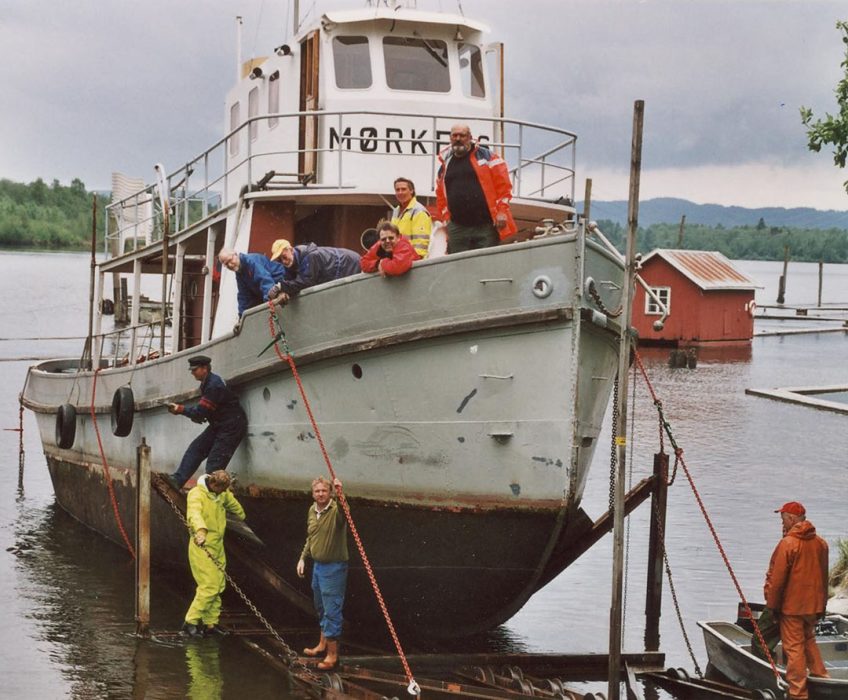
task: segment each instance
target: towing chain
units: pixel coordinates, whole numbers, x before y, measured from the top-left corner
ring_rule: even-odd
[[[316,684],[322,683],[319,676],[310,668],[300,660],[296,651],[289,646],[227,572],[224,566],[216,560],[208,549],[201,547],[213,563],[221,572],[227,582],[233,589],[266,629],[282,647],[284,651],[284,661],[289,668]],[[162,495],[193,538],[195,533],[182,512],[167,493],[160,491]]]
[[[665,544],[665,534],[660,519],[657,504],[652,504],[652,511],[657,527],[658,542],[661,543],[664,566],[670,590],[677,619],[691,660],[697,675],[701,679],[705,678],[695,656],[689,636],[685,627],[673,579]]]
[[[614,380],[613,399],[613,405],[611,435],[610,460],[609,495],[609,512],[611,517],[613,516],[615,507],[615,474],[617,462],[617,435],[618,415],[619,385],[618,374]]]
[[[615,318],[621,315],[623,311],[623,307],[621,304],[614,312],[607,309],[600,296],[599,292],[598,292],[593,279],[590,279],[588,283],[588,291],[590,296],[598,307],[600,311],[610,318]]]

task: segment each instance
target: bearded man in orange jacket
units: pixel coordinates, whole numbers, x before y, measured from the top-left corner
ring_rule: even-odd
[[[764,586],[766,606],[772,610],[779,623],[784,655],[786,659],[786,676],[789,686],[789,699],[794,700],[808,700],[807,669],[812,676],[829,677],[815,639],[816,622],[825,612],[828,590],[828,545],[817,533],[812,523],[807,521],[804,505],[793,501],[785,504],[775,512],[782,516],[783,536],[772,554]]]

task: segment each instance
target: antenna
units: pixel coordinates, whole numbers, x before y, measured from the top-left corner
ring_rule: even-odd
[[[242,16],[236,16],[236,81],[238,82],[241,78],[241,44],[242,34],[241,30],[243,22]]]

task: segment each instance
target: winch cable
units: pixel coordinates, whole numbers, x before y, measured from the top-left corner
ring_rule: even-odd
[[[336,487],[336,492],[373,589],[374,593],[399,656],[408,682],[407,691],[413,695],[420,695],[420,688],[415,680],[390,615],[375,575],[354,522],[349,506],[341,488]],[[295,380],[323,457],[333,481],[337,478],[295,363],[286,339],[284,331],[277,317],[274,301],[269,301],[269,329],[275,351],[280,360],[287,363]],[[285,353],[278,348],[281,341]]]
[[[651,383],[638,352],[634,350],[634,357],[651,396],[654,404],[658,411],[661,426],[660,433],[666,432],[675,454],[675,472],[679,463],[688,481],[703,516],[736,590],[752,623],[755,632],[779,685],[782,679],[771,653],[764,639],[761,631],[743,591],[710,517],[683,457],[683,450],[677,444],[672,433],[670,423],[665,419],[662,408],[662,402],[658,397]]]
[[[292,671],[302,676],[316,686],[320,686],[320,677],[300,660],[296,651],[289,645],[285,641],[228,573],[224,564],[217,560],[209,549],[204,546],[197,545],[201,548],[215,566],[223,575],[228,584],[240,597],[245,604],[270,634],[281,646],[284,652],[285,663]],[[178,506],[166,491],[159,490],[160,495],[164,498],[179,519],[189,532],[189,536],[193,539],[196,532]],[[154,475],[156,479],[162,480],[162,476]]]
[[[119,510],[110,471],[103,446],[102,440],[96,417],[95,404],[97,377],[103,368],[98,368],[94,373],[93,377],[90,413],[97,438],[98,446],[110,496],[112,506],[116,521],[121,535],[133,559],[136,558],[135,552],[122,521]]]

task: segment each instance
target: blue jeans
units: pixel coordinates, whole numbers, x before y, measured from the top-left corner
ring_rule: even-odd
[[[314,605],[319,618],[321,630],[325,637],[332,640],[337,639],[341,636],[342,628],[342,611],[345,594],[348,568],[348,562],[313,562],[312,584]]]
[[[246,417],[239,416],[222,424],[208,425],[199,436],[192,441],[186,451],[174,476],[181,485],[190,479],[205,458],[207,460],[205,472],[208,474],[220,469],[226,469],[231,458],[247,431],[247,424]]]

